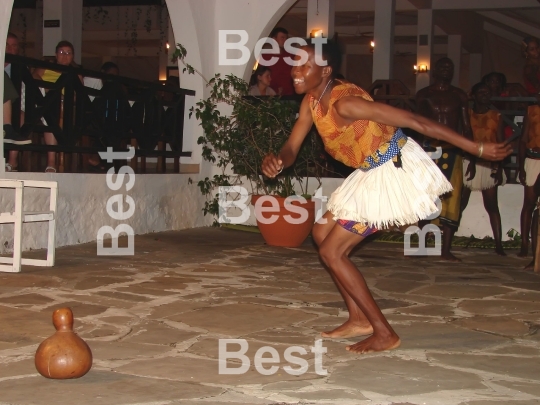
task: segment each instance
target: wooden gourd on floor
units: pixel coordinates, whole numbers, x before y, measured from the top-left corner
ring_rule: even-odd
[[[43,341],[37,349],[35,357],[35,364],[36,368],[41,375],[48,378],[57,379],[68,379],[81,377],[89,371],[92,365],[92,353],[89,347],[73,330],[73,314],[70,308],[61,308],[53,312],[53,323],[56,329],[55,334]]]

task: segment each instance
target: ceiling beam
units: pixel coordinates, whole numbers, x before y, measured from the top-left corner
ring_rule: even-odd
[[[540,6],[537,0],[459,0],[454,0],[450,1],[446,0],[433,0],[433,10],[484,10],[507,9],[530,8],[540,9]]]
[[[408,1],[418,9],[431,9],[432,7],[432,0],[410,0]]]
[[[516,44],[522,45],[523,38],[515,33],[505,30],[505,29],[495,25],[488,22],[484,22],[483,27],[485,31],[489,32]]]
[[[462,47],[470,53],[481,53],[483,48],[483,40],[482,36],[483,30],[483,19],[479,14],[466,11],[449,10],[442,12],[440,11],[434,12],[434,24],[439,27],[449,35],[462,35]]]
[[[359,33],[374,33],[374,26],[336,26],[335,28],[340,34],[344,33],[349,35]],[[398,25],[394,27],[395,32],[394,35],[397,36],[416,36],[418,31],[417,25]],[[437,26],[434,26],[434,35],[446,35],[446,32]]]
[[[514,29],[522,32],[526,34],[531,36],[540,37],[540,29],[534,27],[529,24],[520,21],[495,11],[487,11],[485,12],[478,12],[478,14],[497,22],[508,26]]]

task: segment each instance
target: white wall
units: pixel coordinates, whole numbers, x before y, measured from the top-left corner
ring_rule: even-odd
[[[59,186],[56,247],[96,241],[99,227],[108,226],[115,228],[122,223],[128,224],[133,228],[135,235],[141,234],[206,226],[210,225],[213,219],[209,216],[204,217],[201,210],[205,201],[195,183],[201,178],[197,175],[179,174],[136,174],[134,187],[127,192],[125,186],[116,191],[110,190],[106,183],[105,174],[56,174],[34,173],[6,173],[4,178],[15,179],[50,180],[57,181]],[[112,219],[106,209],[108,199],[115,194],[128,195],[134,199],[135,211],[132,217],[123,221]],[[47,233],[45,224],[23,224],[23,250],[46,248]],[[25,195],[24,211],[48,211],[48,192],[44,190],[29,190]],[[13,225],[1,225],[0,230],[0,254],[13,248]],[[6,189],[0,189],[0,211],[5,212],[13,210],[14,192]],[[189,185],[189,177],[194,181]],[[124,204],[124,209],[128,210],[128,205]]]

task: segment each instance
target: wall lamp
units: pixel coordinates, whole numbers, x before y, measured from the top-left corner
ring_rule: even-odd
[[[428,70],[428,66],[425,64],[422,64],[418,65],[414,65],[413,69],[415,74],[420,73],[426,73],[430,70]]]
[[[310,37],[313,38],[318,38],[323,37],[323,30],[321,29],[313,29],[310,34]]]
[[[374,51],[375,45],[375,41],[372,40],[370,43],[370,52],[373,53]]]

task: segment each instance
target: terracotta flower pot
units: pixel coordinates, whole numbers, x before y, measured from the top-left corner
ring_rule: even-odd
[[[255,214],[258,227],[267,244],[272,246],[297,247],[303,243],[311,231],[315,218],[315,204],[313,200],[308,200],[303,204],[296,195],[288,198],[273,196],[253,195],[251,201],[255,208]]]

